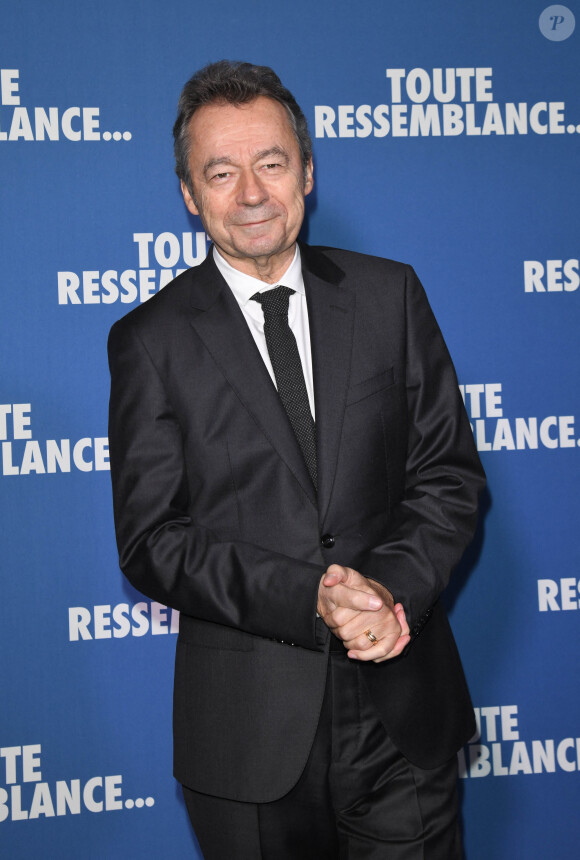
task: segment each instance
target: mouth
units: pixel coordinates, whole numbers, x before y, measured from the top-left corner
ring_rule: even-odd
[[[231,226],[235,227],[252,229],[253,228],[258,228],[269,223],[278,217],[278,213],[274,212],[264,213],[262,212],[259,217],[257,214],[250,220],[235,219],[230,222]]]

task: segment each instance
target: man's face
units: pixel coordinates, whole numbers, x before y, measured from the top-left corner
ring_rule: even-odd
[[[294,134],[285,108],[275,100],[261,96],[249,103],[237,106],[217,103],[204,106],[196,111],[189,123],[190,145],[189,164],[194,195],[181,183],[188,211],[200,216],[205,229],[226,259],[237,269],[273,283],[291,261],[297,236],[304,217],[304,198],[312,189],[312,163],[303,171],[298,143]]]

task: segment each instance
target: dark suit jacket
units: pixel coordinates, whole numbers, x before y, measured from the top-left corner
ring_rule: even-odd
[[[110,445],[116,526],[121,568],[139,591],[182,612],[176,659],[174,718],[176,778],[193,789],[233,799],[262,802],[280,797],[295,784],[305,764],[317,725],[326,679],[328,631],[315,614],[319,578],[332,561],[349,566],[384,584],[404,606],[414,638],[402,657],[381,664],[359,665],[391,738],[411,761],[429,769],[450,758],[474,731],[472,707],[452,635],[438,598],[473,533],[482,474],[449,355],[414,270],[402,264],[334,249],[301,246],[313,355],[319,484],[317,497],[283,408],[238,305],[210,257],[114,325],[108,342],[111,372]],[[335,537],[330,549],[320,544],[323,534]]]

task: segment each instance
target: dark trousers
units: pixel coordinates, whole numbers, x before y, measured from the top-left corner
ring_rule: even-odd
[[[355,662],[348,659],[344,650],[331,652],[326,693],[316,736],[305,770],[295,787],[279,800],[263,804],[243,803],[205,795],[184,787],[184,795],[189,815],[206,860],[460,860],[462,855],[457,818],[457,764],[455,759],[434,770],[423,770],[411,764],[398,753],[377,716]]]

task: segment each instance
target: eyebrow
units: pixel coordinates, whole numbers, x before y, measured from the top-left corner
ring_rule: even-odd
[[[287,164],[289,160],[288,152],[281,147],[277,145],[254,153],[252,157],[255,162],[271,156],[277,156]],[[230,156],[226,154],[210,159],[204,164],[203,171],[205,175],[211,170],[217,166],[222,165],[234,165],[236,161]]]
[[[276,145],[268,149],[263,150],[255,154],[254,159],[259,160],[273,156],[278,156],[286,162],[290,159],[285,149]]]

